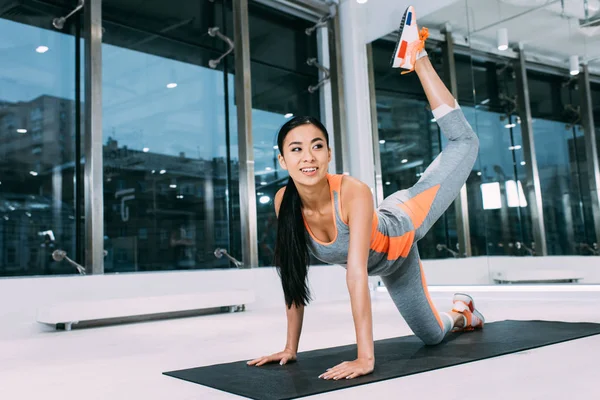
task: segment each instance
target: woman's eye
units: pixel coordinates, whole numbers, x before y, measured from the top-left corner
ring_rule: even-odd
[[[292,151],[293,152],[301,150],[301,148],[297,147],[295,148],[293,148]]]
[[[318,144],[314,146],[314,148],[319,149],[323,148],[323,145],[322,144]]]

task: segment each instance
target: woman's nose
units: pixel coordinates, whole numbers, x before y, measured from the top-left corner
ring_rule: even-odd
[[[314,157],[311,151],[309,150],[304,153],[304,160],[307,161],[313,161],[314,159]]]

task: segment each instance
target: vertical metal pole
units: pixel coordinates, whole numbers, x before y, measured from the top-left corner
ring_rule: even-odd
[[[84,149],[85,165],[84,169],[85,193],[85,260],[86,274],[104,274],[104,239],[103,202],[103,155],[102,130],[102,0],[88,0],[84,5],[85,57],[85,145]]]
[[[377,206],[381,204],[384,199],[380,151],[379,142],[377,107],[375,83],[373,55],[372,50],[372,43],[367,43],[367,62],[369,86],[369,96],[370,100],[373,149],[375,180],[375,203]]]
[[[252,108],[250,62],[248,7],[248,0],[233,0],[234,38],[235,70],[235,93],[237,113],[239,165],[239,183],[242,253],[244,268],[258,267],[258,247],[256,197],[255,190],[254,164],[252,130]]]
[[[332,107],[334,145],[335,161],[335,168],[337,173],[349,172],[349,167],[345,165],[349,159],[349,150],[347,141],[343,133],[346,132],[346,115],[344,99],[341,48],[339,14],[328,22],[329,40],[330,64],[331,99]]]
[[[600,244],[600,170],[598,156],[598,151],[596,145],[596,136],[593,112],[593,107],[591,98],[590,77],[588,63],[583,63],[583,72],[579,74],[579,88],[581,95],[581,108],[586,150],[586,156],[588,173],[594,226],[596,237],[596,242]]]
[[[336,138],[334,132],[333,112],[331,86],[331,77],[330,80],[322,85],[319,90],[320,117],[323,124],[326,128],[329,134],[330,148],[335,149],[336,145]],[[316,29],[317,44],[318,62],[324,67],[330,70],[330,65],[331,61],[329,55],[329,31],[327,26]],[[330,173],[336,173],[337,158],[338,154],[333,150],[329,169]],[[324,73],[319,70],[319,81],[324,78]]]
[[[459,254],[468,257],[472,256],[472,252],[470,236],[469,214],[468,203],[467,188],[465,183],[462,187],[458,196],[454,202],[456,217],[457,234],[459,247]],[[444,30],[446,40],[443,46],[443,51],[444,79],[453,96],[458,100],[458,93],[456,73],[456,66],[454,56],[454,44],[450,26],[447,25]]]
[[[80,264],[85,264],[84,257],[84,236],[82,230],[82,221],[83,211],[81,205],[84,198],[84,181],[81,169],[81,160],[82,156],[81,151],[82,138],[81,119],[82,115],[81,86],[81,53],[82,49],[81,42],[81,15],[77,14],[75,21],[75,96],[74,114],[75,132],[74,147],[74,179],[75,219],[74,223],[75,227],[75,253],[73,259]]]
[[[524,190],[526,195],[531,212],[533,236],[535,241],[535,256],[544,256],[548,255],[546,239],[545,226],[540,180],[539,176],[533,131],[526,64],[525,53],[521,42],[515,51],[518,52],[518,57],[515,63],[515,67],[517,91],[517,108],[521,120],[522,142],[527,177]]]

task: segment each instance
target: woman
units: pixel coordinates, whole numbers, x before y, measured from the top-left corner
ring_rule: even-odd
[[[380,275],[393,301],[415,334],[427,345],[439,344],[449,331],[464,331],[483,328],[484,319],[468,295],[455,294],[453,308],[448,312],[438,313],[429,296],[416,244],[455,199],[473,167],[478,151],[478,140],[452,95],[443,84],[430,62],[424,49],[427,30],[418,31],[413,7],[408,7],[402,22],[398,43],[392,59],[392,67],[416,71],[440,128],[450,142],[413,187],[391,194],[375,211],[370,187],[351,177],[327,174],[327,169],[331,156],[326,129],[315,118],[297,117],[286,123],[278,133],[279,164],[290,173],[289,183],[275,195],[275,209],[278,216],[278,229],[274,261],[280,274],[287,308],[288,331],[285,351],[249,361],[249,365],[257,366],[278,361],[282,365],[296,358],[305,306],[310,298],[306,280],[310,252],[322,262],[345,265],[347,270],[346,279],[350,296],[357,341],[357,359],[334,366],[318,377],[326,379],[350,379],[373,372],[375,363],[368,275]]]

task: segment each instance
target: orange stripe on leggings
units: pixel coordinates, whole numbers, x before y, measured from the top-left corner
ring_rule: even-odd
[[[445,326],[442,321],[429,295],[428,289],[425,276],[423,270],[421,261],[419,259],[419,264],[422,282],[423,288],[425,294],[431,309],[436,319],[442,330],[443,331],[445,331]]]
[[[410,231],[399,237],[390,237],[378,231],[378,215],[375,213],[373,218],[371,235],[370,248],[372,250],[381,253],[387,253],[387,260],[395,260],[401,257],[407,258],[414,241],[415,231]]]
[[[414,229],[416,229],[420,227],[426,218],[430,210],[436,195],[440,187],[440,183],[422,192],[405,202],[399,204],[397,205],[409,215],[413,223]]]
[[[389,238],[389,245],[388,255],[387,260],[395,260],[401,257],[407,257],[412,247],[414,240],[415,232],[416,231],[412,230],[401,236],[397,237],[393,237]]]

